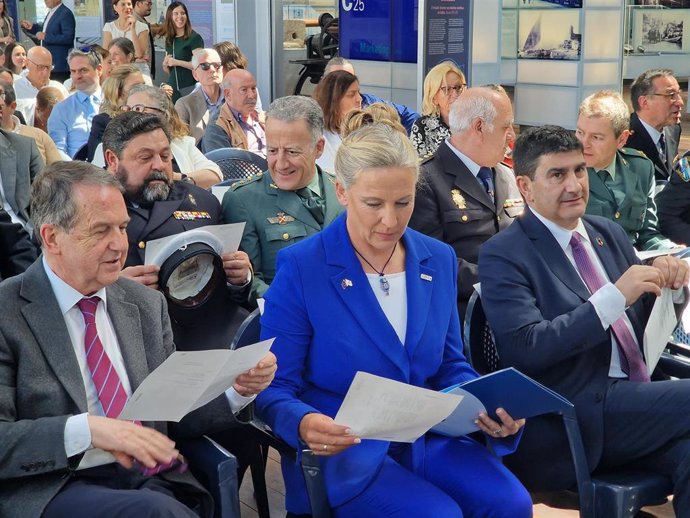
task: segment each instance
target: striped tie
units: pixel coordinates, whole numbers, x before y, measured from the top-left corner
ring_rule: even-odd
[[[77,304],[83,316],[85,324],[85,338],[84,343],[87,363],[105,415],[116,420],[122,411],[128,399],[127,394],[116,371],[113,366],[104,348],[97,332],[95,317],[97,308],[100,301],[100,297],[82,298]],[[148,468],[141,466],[142,473],[147,476],[152,476],[165,471],[176,469],[182,473],[187,470],[187,465],[176,459],[167,464],[159,464],[153,468]],[[133,421],[140,426],[140,421]]]

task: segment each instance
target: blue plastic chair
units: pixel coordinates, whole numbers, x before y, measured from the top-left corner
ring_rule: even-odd
[[[226,450],[210,439],[204,436],[199,438],[180,440],[177,446],[188,462],[192,473],[204,486],[211,494],[214,500],[214,518],[240,518],[240,511],[239,492],[237,476],[237,459]]]
[[[669,478],[652,472],[631,470],[624,470],[613,472],[596,472],[590,474],[573,404],[553,409],[551,413],[562,417],[572,457],[576,476],[580,518],[634,518],[643,506],[663,504],[672,492],[672,484]],[[475,290],[469,301],[466,313],[463,338],[465,356],[479,374],[486,374],[502,368],[492,332],[486,319],[479,295]],[[664,361],[673,360],[667,354]]]
[[[265,477],[265,467],[269,447],[276,449],[281,455],[293,460],[296,459],[297,452],[273,433],[270,427],[257,418],[253,418],[250,424],[255,430],[256,446],[253,453],[250,466],[259,516],[263,518],[270,518]],[[312,518],[332,518],[332,515],[318,457],[310,450],[303,450],[301,458],[302,469],[312,512]],[[238,329],[229,348],[234,349],[246,346],[260,341],[261,328],[260,323],[260,313],[257,308],[247,317]],[[288,512],[288,518],[292,515]]]
[[[236,181],[248,178],[256,174],[268,170],[267,161],[260,156],[249,151],[235,148],[219,148],[211,151],[205,154],[206,158],[214,162],[220,167],[224,181],[232,180]]]

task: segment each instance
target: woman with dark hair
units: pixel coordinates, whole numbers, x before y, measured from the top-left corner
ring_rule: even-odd
[[[167,8],[165,20],[159,35],[165,38],[166,55],[163,61],[163,70],[170,75],[168,81],[173,90],[172,99],[173,103],[182,96],[190,93],[196,82],[192,75],[192,66],[191,59],[194,50],[205,47],[202,37],[192,29],[187,8],[182,2],[174,1]]]
[[[12,72],[15,77],[20,75],[22,71],[26,68],[26,51],[23,46],[16,42],[12,42],[7,45],[4,50],[5,62],[5,67],[12,71]]]
[[[112,0],[112,7],[117,16],[117,18],[111,22],[106,23],[103,28],[103,48],[109,48],[111,41],[115,38],[126,38],[132,42],[134,49],[134,56],[136,64],[144,74],[150,75],[148,62],[151,49],[149,49],[149,28],[147,24],[137,20],[133,14],[132,0]]]
[[[13,19],[8,14],[5,0],[0,0],[0,53],[4,52],[5,46],[15,42],[15,36],[13,26]]]
[[[355,109],[360,109],[362,100],[357,77],[348,72],[340,70],[331,73],[324,77],[317,86],[313,96],[323,110],[324,116],[324,131],[325,145],[323,153],[317,162],[320,167],[332,174],[334,170],[335,155],[341,142],[340,131],[342,122],[349,111]]]
[[[137,66],[140,70],[140,66],[135,61],[135,52],[133,42],[127,38],[121,37],[112,40],[108,49],[110,62],[113,68],[126,64]],[[150,76],[142,72],[144,84],[151,85],[153,84]]]
[[[221,59],[221,63],[223,67],[223,76],[229,71],[236,68],[246,69],[248,65],[248,60],[237,45],[228,41],[214,43],[213,47],[217,52]]]

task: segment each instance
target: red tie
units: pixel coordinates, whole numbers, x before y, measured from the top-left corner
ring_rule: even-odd
[[[619,346],[621,365],[622,369],[628,374],[630,381],[650,381],[650,377],[638,346],[624,321],[623,316],[613,323],[611,327]],[[570,243],[577,269],[592,295],[605,284],[595,267],[585,247],[582,242],[581,237],[577,232],[573,232]]]
[[[84,343],[87,363],[104,412],[107,417],[116,419],[122,411],[128,398],[120,379],[107,354],[98,335],[95,320],[96,310],[100,301],[100,297],[82,298],[77,304],[83,316],[85,323],[85,338]],[[187,465],[176,459],[170,463],[163,465],[159,464],[153,468],[147,468],[142,465],[141,470],[144,475],[151,476],[175,468],[182,473],[187,470]],[[141,425],[140,421],[134,421],[135,424]]]

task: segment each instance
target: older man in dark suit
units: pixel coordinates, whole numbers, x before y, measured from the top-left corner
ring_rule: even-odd
[[[630,119],[630,129],[633,134],[628,138],[626,146],[643,152],[655,164],[655,177],[657,181],[669,179],[677,156],[681,130],[680,121],[684,104],[679,85],[671,70],[665,69],[653,69],[645,71],[631,85],[631,100],[634,111]]]
[[[516,140],[514,160],[518,186],[529,207],[511,226],[485,243],[479,258],[482,304],[495,336],[501,365],[515,367],[574,402],[590,470],[627,468],[648,470],[666,475],[672,480],[676,517],[690,518],[690,380],[657,381],[659,373],[650,374],[641,349],[643,333],[653,305],[663,287],[677,291],[672,295],[682,297],[690,275],[687,263],[670,256],[655,257],[651,265],[641,265],[624,230],[617,223],[599,216],[584,216],[589,194],[587,168],[581,145],[572,132],[555,126],[528,129]],[[537,418],[527,426],[518,453],[506,462],[517,472],[529,490],[567,489],[574,483],[573,468],[561,423],[551,418]]]
[[[108,173],[84,162],[57,162],[34,181],[32,196],[33,216],[44,254],[25,273],[0,284],[3,313],[0,329],[0,517],[15,518],[30,516],[112,518],[121,516],[178,517],[211,516],[212,510],[207,494],[189,473],[184,473],[184,465],[164,423],[137,423],[116,419],[129,396],[175,349],[163,295],[119,276],[127,249],[126,227],[129,219],[118,181]],[[179,428],[211,429],[233,425],[236,408],[233,394],[254,395],[267,386],[275,369],[273,358],[267,357],[250,373],[241,374],[235,386],[182,421]]]
[[[460,319],[464,320],[466,304],[473,291],[473,285],[478,281],[477,264],[480,248],[487,239],[508,226],[523,209],[523,202],[516,185],[512,170],[501,163],[508,141],[514,139],[512,104],[502,88],[481,87],[468,89],[452,104],[450,116],[451,138],[439,146],[436,153],[422,164],[421,180],[418,190],[410,227],[450,244],[458,255],[458,304]]]

